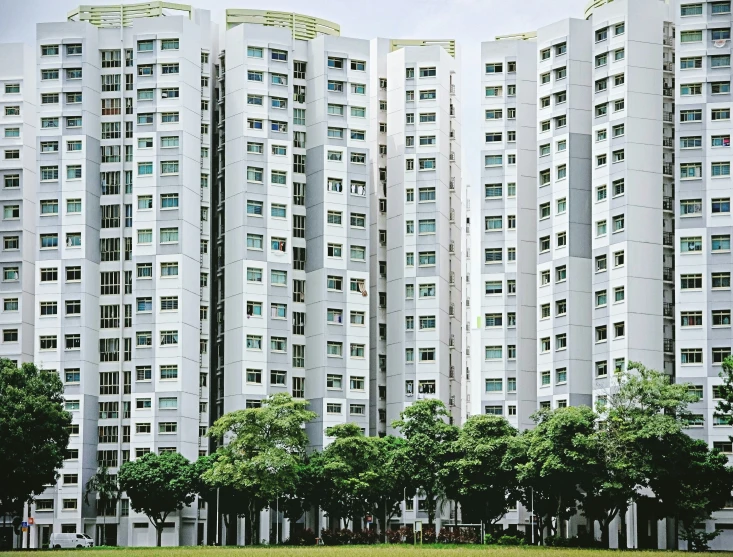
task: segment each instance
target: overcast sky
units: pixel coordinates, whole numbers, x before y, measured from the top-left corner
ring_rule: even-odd
[[[480,127],[479,101],[480,43],[492,39],[497,35],[534,30],[539,27],[567,17],[582,18],[587,0],[439,0],[285,0],[219,0],[197,1],[175,0],[213,11],[212,20],[222,22],[226,8],[268,9],[303,13],[330,20],[340,24],[342,36],[370,39],[376,37],[454,39],[458,40],[462,63],[462,91],[459,91],[464,109],[462,118],[464,155],[463,164],[464,180],[474,181],[480,170],[477,158]],[[0,42],[35,42],[35,24],[41,22],[64,21],[68,12],[81,4],[114,4],[122,0],[0,0]]]

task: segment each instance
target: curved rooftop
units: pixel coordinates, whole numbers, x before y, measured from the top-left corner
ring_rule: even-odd
[[[226,23],[227,29],[240,24],[256,24],[268,26],[288,28],[292,31],[293,38],[303,40],[313,39],[319,35],[327,35],[340,36],[340,26],[333,22],[315,17],[297,13],[263,10],[239,9],[226,9]]]
[[[601,6],[614,1],[615,0],[591,0],[587,5],[584,13],[585,19],[589,19],[592,15],[595,9]]]
[[[176,15],[185,15],[190,19],[192,15],[193,7],[188,5],[157,0],[155,1],[133,4],[103,5],[82,5],[68,13],[67,17],[68,21],[85,21],[99,27],[111,27],[130,26],[135,19]]]

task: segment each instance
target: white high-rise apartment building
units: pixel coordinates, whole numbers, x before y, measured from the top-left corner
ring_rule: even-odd
[[[35,288],[33,359],[39,367],[58,371],[65,385],[66,409],[72,413],[71,441],[58,483],[36,498],[31,510],[36,524],[31,547],[46,545],[51,532],[85,532],[102,544],[101,524],[105,522],[108,543],[128,545],[154,545],[156,534],[145,517],[132,512],[126,497],[107,510],[84,503],[85,483],[103,465],[114,475],[121,464],[149,452],[177,451],[192,461],[207,451],[208,406],[209,202],[217,30],[207,11],[155,1],[146,5],[83,7],[69,15],[69,22],[38,24],[33,70],[27,79],[25,127],[38,132],[24,153],[25,184],[38,177],[35,203],[26,201],[19,209],[38,234],[27,273],[34,273],[28,300]],[[204,540],[205,511],[194,506],[171,516],[163,535],[164,544],[195,544]],[[29,161],[37,150],[37,163]]]
[[[461,229],[461,177],[459,80],[455,41],[401,40],[379,38],[371,42],[372,138],[372,173],[374,182],[371,218],[371,268],[373,361],[371,377],[379,396],[373,396],[372,434],[394,433],[391,424],[411,402],[425,398],[438,398],[448,406],[456,424],[460,419],[462,348]]]
[[[479,250],[483,259],[470,258],[471,285],[472,305],[466,322],[475,324],[467,338],[476,349],[468,360],[470,411],[504,415],[521,429],[531,426],[530,413],[539,408],[602,403],[613,385],[613,372],[635,361],[670,374],[679,382],[692,383],[701,400],[692,407],[698,413],[687,432],[730,454],[730,425],[715,413],[719,365],[730,352],[729,220],[730,142],[730,2],[596,1],[589,3],[585,20],[567,19],[530,33],[499,38],[482,46],[483,75],[482,184],[472,191],[473,206],[466,226],[468,249]],[[630,528],[612,528],[611,543],[643,548],[670,547],[675,543],[669,525],[655,519],[653,511],[642,499],[624,518]],[[535,341],[537,365],[528,369],[531,387],[521,384],[523,351],[511,349]],[[536,274],[536,300],[532,300],[509,262],[521,269],[523,259]],[[536,161],[522,155],[522,140],[529,133],[536,133]],[[517,308],[523,295],[526,303],[536,303],[535,326]],[[524,508],[506,515],[506,524],[525,524],[529,519]],[[706,525],[709,531],[730,521],[729,511],[721,511]],[[525,246],[514,235],[526,234],[535,225],[536,237]],[[530,91],[533,105],[522,108],[522,87]],[[713,545],[722,549],[731,541],[724,533]],[[583,530],[582,520],[569,523],[569,532]],[[520,121],[536,111],[535,122]],[[522,178],[530,192],[522,192]]]
[[[691,408],[696,415],[687,433],[729,454],[733,452],[731,423],[716,413],[722,359],[731,354],[731,277],[730,238],[733,224],[730,211],[731,185],[731,92],[731,3],[727,1],[680,2],[676,9],[676,67],[669,67],[676,75],[674,122],[676,126],[675,161],[676,192],[669,210],[674,212],[674,237],[670,234],[670,253],[673,246],[677,263],[674,269],[675,291],[675,340],[674,349],[677,381],[692,383],[701,400]],[[716,514],[715,520],[707,523],[708,530],[733,521],[733,511],[728,509]],[[729,527],[710,546],[716,549],[730,548],[732,537]]]
[[[83,504],[84,484],[101,464],[115,472],[121,463],[150,451],[177,450],[191,460],[208,451],[207,425],[227,411],[257,406],[266,395],[283,392],[308,400],[318,417],[307,428],[313,450],[328,445],[331,425],[354,422],[369,436],[393,433],[390,423],[414,400],[437,397],[448,405],[454,422],[478,412],[504,416],[520,430],[533,426],[531,415],[541,407],[603,404],[616,371],[634,360],[693,384],[700,397],[689,433],[732,455],[731,425],[714,413],[721,360],[731,353],[730,326],[730,2],[719,0],[593,0],[582,19],[564,19],[529,33],[503,36],[481,46],[481,183],[462,186],[460,75],[455,41],[341,38],[338,24],[309,16],[257,10],[227,10],[221,51],[209,12],[164,2],[79,8],[64,23],[39,23],[35,46],[0,45],[0,174],[2,178],[2,356],[59,371],[74,420],[68,456],[57,484],[34,503],[31,547],[43,546],[51,531],[85,531],[103,543],[98,525],[107,521],[107,542],[149,546],[155,533],[124,499],[107,511]],[[642,502],[628,511],[626,543],[636,548],[671,547],[670,529]],[[192,544],[207,540],[206,509],[196,504],[171,517],[163,544]],[[258,538],[288,537],[291,526],[281,515],[263,512]],[[526,527],[530,514],[519,507],[503,523]],[[406,501],[403,520],[421,520],[420,502]],[[733,520],[725,510],[706,525],[709,530]],[[623,523],[612,529],[612,545],[623,544]],[[226,539],[245,542],[240,524]],[[308,527],[326,526],[320,515],[308,517]],[[585,527],[575,518],[568,526],[571,535]],[[731,542],[725,533],[713,543],[718,549]]]
[[[0,229],[2,233],[2,248],[0,255],[2,270],[2,310],[0,317],[2,332],[0,356],[19,363],[32,362],[34,358],[35,284],[36,238],[34,233],[37,207],[37,193],[36,136],[38,124],[36,117],[36,82],[35,57],[31,46],[20,44],[2,44],[0,48],[0,172],[3,211]]]
[[[318,418],[307,426],[312,447],[321,448],[329,442],[324,430],[339,423],[356,422],[366,431],[368,427],[369,388],[368,201],[369,42],[340,37],[337,24],[300,15],[269,21],[265,12],[229,9],[222,67],[223,122],[225,131],[222,193],[225,204],[222,220],[224,251],[224,292],[218,306],[223,313],[223,359],[218,366],[223,372],[223,412],[255,406],[268,394],[286,392],[309,401]]]
[[[218,272],[216,282],[217,331],[214,415],[258,405],[269,394],[285,392],[306,400],[318,417],[306,426],[312,449],[321,449],[331,441],[325,430],[332,425],[354,422],[368,435],[383,435],[409,402],[424,396],[440,397],[458,416],[460,388],[451,366],[460,366],[460,120],[456,94],[457,72],[454,41],[363,40],[341,37],[338,24],[304,15],[250,10],[229,10],[221,63],[220,144],[218,199],[216,220]],[[274,513],[264,512],[260,523],[260,538],[271,538],[282,520],[282,537],[286,538],[291,525]],[[427,293],[416,303],[417,291]],[[244,541],[241,527],[236,539]],[[394,330],[387,336],[387,321]]]
[[[536,79],[536,50],[534,42],[520,37],[506,37],[499,40],[482,44],[482,162],[481,183],[470,188],[468,202],[473,203],[466,224],[467,281],[467,356],[467,408],[469,413],[488,413],[505,416],[515,427],[530,428],[530,416],[536,409],[535,382],[536,372],[536,228]]]

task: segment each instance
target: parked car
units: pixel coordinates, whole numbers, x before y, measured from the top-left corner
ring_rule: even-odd
[[[54,549],[79,548],[93,547],[94,543],[91,537],[85,534],[75,533],[52,533],[50,536],[49,547]]]

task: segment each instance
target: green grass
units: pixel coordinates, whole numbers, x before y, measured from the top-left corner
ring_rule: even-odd
[[[587,550],[558,548],[477,546],[439,545],[426,545],[419,547],[397,545],[381,546],[304,547],[268,546],[252,548],[175,547],[159,548],[122,548],[70,550],[86,557],[106,557],[110,552],[124,553],[126,557],[155,557],[159,555],[165,557],[266,557],[271,555],[277,557],[417,557],[423,555],[433,555],[437,551],[452,557],[534,557],[572,555],[572,557],[600,557],[618,555],[618,551]],[[643,557],[651,557],[690,556],[688,552],[654,551],[644,551]],[[32,554],[29,552],[13,552],[18,556]],[[70,552],[62,551],[61,556]]]

